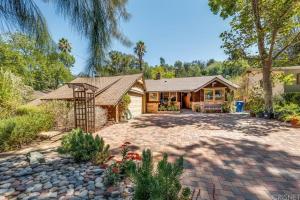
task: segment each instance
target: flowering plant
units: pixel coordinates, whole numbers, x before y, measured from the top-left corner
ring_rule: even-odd
[[[127,176],[128,176],[128,173],[130,166],[134,165],[134,161],[135,162],[141,161],[142,158],[141,157],[138,153],[132,152],[130,152],[130,150],[129,145],[132,143],[128,142],[125,142],[120,146],[121,150],[121,160],[116,160],[109,166],[107,171],[106,174],[105,182],[107,186],[113,185],[120,180],[121,180]]]

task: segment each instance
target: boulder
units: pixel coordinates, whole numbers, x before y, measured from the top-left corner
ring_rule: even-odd
[[[42,154],[38,152],[31,152],[27,155],[27,159],[28,161],[31,165],[34,164],[45,163],[45,159],[43,155],[44,154]]]

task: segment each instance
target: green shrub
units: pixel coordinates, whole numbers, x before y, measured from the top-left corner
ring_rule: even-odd
[[[41,105],[41,106],[46,112],[51,113],[52,116],[53,114],[54,120],[54,128],[60,130],[69,130],[74,127],[74,115],[73,108],[74,110],[73,102],[60,100],[52,100],[54,101],[49,101]]]
[[[290,103],[286,104],[275,104],[274,107],[275,112],[278,116],[278,119],[286,121],[288,121],[291,117],[292,116],[300,115],[300,105],[298,104],[293,103]]]
[[[141,166],[133,165],[131,168],[130,173],[134,183],[135,183],[134,195],[134,199],[139,200],[146,200],[151,198],[152,186],[154,182],[154,178],[152,174],[153,172],[153,161],[151,152],[148,148],[148,150],[144,150],[142,154],[142,162]]]
[[[32,88],[28,86],[24,85],[22,78],[15,75],[9,71],[6,71],[2,69],[0,69],[0,119],[8,118],[9,117],[13,115],[14,115],[15,111],[16,108],[28,100],[32,92]]]
[[[160,106],[159,106],[158,110],[161,111],[166,111],[167,109],[167,107],[162,105]]]
[[[167,107],[167,110],[170,111],[179,111],[178,107],[175,105],[171,105]]]
[[[192,194],[190,188],[187,187],[183,189],[181,195],[180,200],[189,200],[194,198],[190,198]]]
[[[31,106],[25,105],[23,106],[19,106],[21,107],[16,108],[15,115],[19,116],[32,114],[44,112],[47,113],[47,111],[40,107],[35,106]]]
[[[119,173],[119,169],[116,164],[117,163],[114,163],[108,167],[105,172],[105,175],[103,181],[105,186],[107,187],[115,185],[122,180],[121,174]]]
[[[201,106],[199,105],[195,105],[195,111],[197,112],[201,112]]]
[[[300,107],[300,92],[295,93],[297,92],[293,93],[285,93],[282,95],[283,99],[287,102],[285,103],[291,103],[298,104]]]
[[[109,150],[110,146],[109,145],[105,145],[105,143],[103,139],[104,138],[100,138],[99,148],[98,151],[93,159],[93,163],[97,165],[101,165],[109,161],[110,157],[110,154]]]
[[[129,95],[127,94],[125,94],[122,98],[119,104],[119,111],[121,114],[120,118],[121,117],[126,118],[124,115],[126,115],[126,112],[128,109],[129,104],[131,103],[131,99]]]
[[[160,106],[159,106],[158,110],[161,111],[179,111],[179,109],[176,105],[172,105],[166,106],[162,105]]]
[[[96,158],[97,154],[97,153],[101,152],[105,152],[105,154],[107,149],[107,152],[109,147],[105,146],[104,147],[104,142],[98,135],[95,137],[90,133],[85,133],[80,129],[73,129],[69,134],[63,137],[61,147],[58,148],[58,152],[62,154],[69,154],[73,157],[76,162],[90,161]],[[100,157],[102,156],[97,155]]]
[[[264,103],[263,92],[262,88],[258,87],[254,87],[250,92],[249,99],[245,106],[245,110],[250,110],[250,112],[257,113],[255,114],[260,113],[264,111]]]
[[[142,164],[139,166],[133,163],[131,167],[130,173],[133,180],[135,184],[135,188],[134,199],[138,200],[159,199],[177,200],[182,196],[188,195],[188,190],[183,188],[184,194],[179,194],[182,187],[179,179],[183,172],[183,157],[179,157],[174,164],[167,162],[168,157],[167,154],[163,154],[163,159],[159,162],[155,171],[153,171],[153,162],[152,155],[150,150],[144,150],[142,154]]]
[[[2,120],[0,123],[0,151],[5,151],[14,149],[19,148],[23,145],[31,142],[37,138],[39,132],[49,130],[53,125],[53,116],[41,109],[35,108],[26,108],[24,107],[17,111],[21,115]]]

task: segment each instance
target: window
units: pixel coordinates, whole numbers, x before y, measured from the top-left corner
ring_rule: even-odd
[[[177,93],[175,92],[171,92],[170,91],[169,96],[170,101],[177,101]]]
[[[299,85],[300,85],[300,73],[298,73],[297,76],[297,80],[296,84]]]
[[[149,101],[159,101],[159,97],[157,92],[150,92],[149,95]]]
[[[216,89],[215,92],[215,100],[223,100],[224,98],[224,94],[223,89]]]
[[[162,92],[162,99],[163,103],[167,104],[169,100],[169,93],[168,92],[164,92],[163,94]]]
[[[205,101],[213,101],[213,90],[204,90],[204,93]]]

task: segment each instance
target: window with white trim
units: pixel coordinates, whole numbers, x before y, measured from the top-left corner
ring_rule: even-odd
[[[215,100],[224,100],[224,90],[222,89],[215,89],[215,94],[214,92],[215,98]]]
[[[159,97],[158,92],[149,92],[149,101],[159,101]]]
[[[213,101],[213,97],[214,93],[213,89],[208,89],[204,90],[204,97],[205,101]]]

